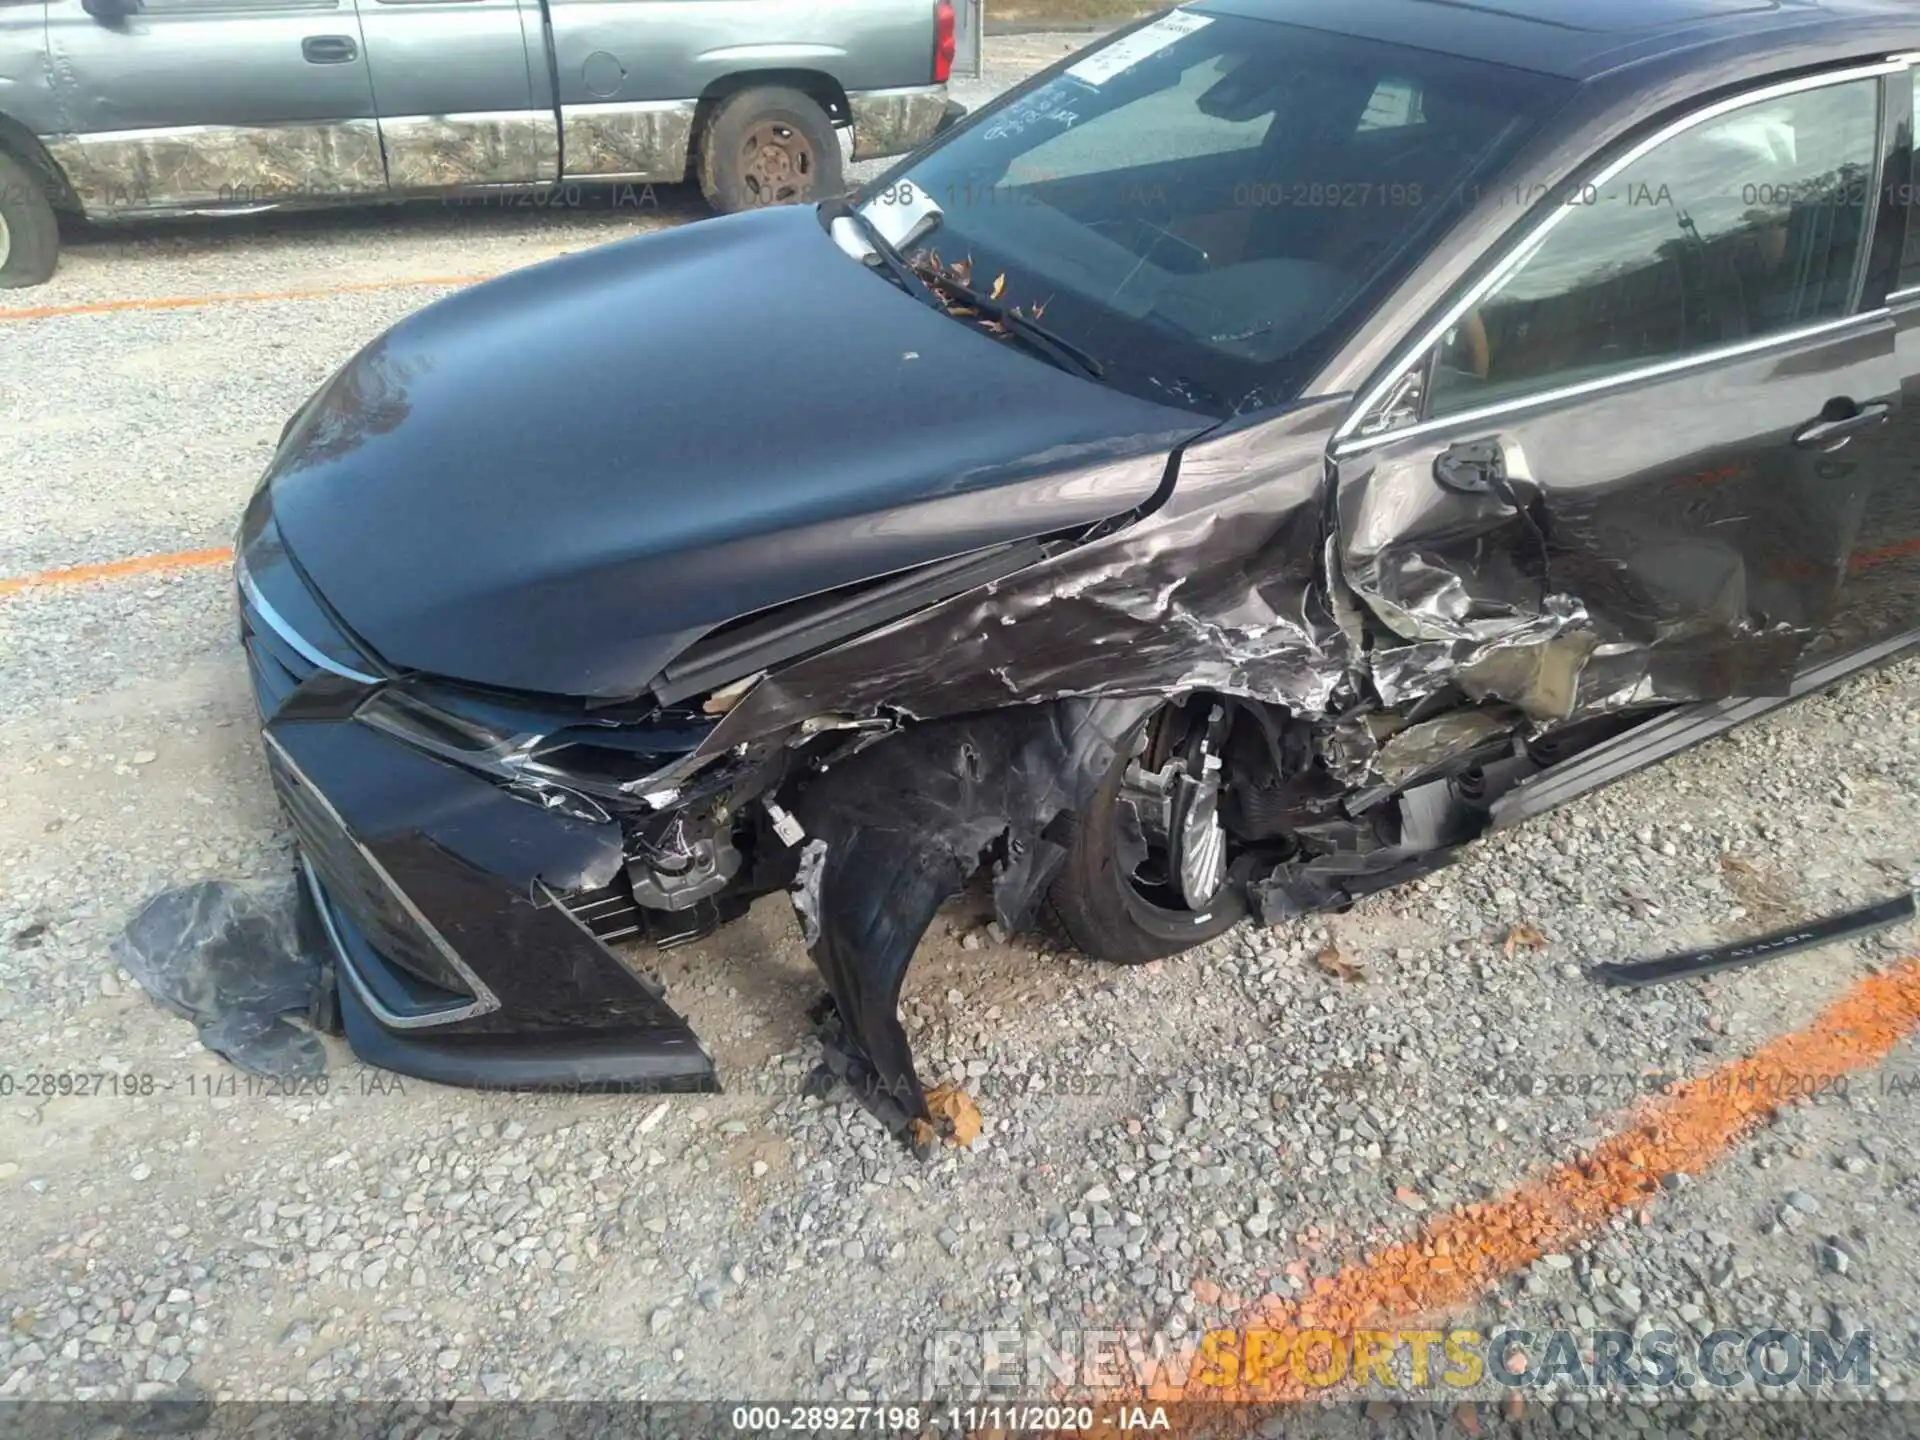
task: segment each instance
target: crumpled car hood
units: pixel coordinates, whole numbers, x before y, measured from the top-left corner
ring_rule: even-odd
[[[402,322],[352,360],[296,419],[269,471],[272,507],[290,552],[335,612],[389,664],[499,687],[602,698],[636,695],[686,643],[722,622],[775,604],[992,545],[1115,516],[1151,498],[1165,475],[1164,456],[1210,422],[1076,378],[922,304],[837,250],[811,210],[796,207],[698,223],[532,267],[444,299]]]

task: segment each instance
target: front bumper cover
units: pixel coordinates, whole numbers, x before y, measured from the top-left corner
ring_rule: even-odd
[[[347,1040],[363,1060],[421,1079],[483,1088],[708,1092],[718,1088],[712,1059],[654,979],[623,961],[586,923],[624,863],[621,828],[529,804],[487,777],[435,758],[356,718],[358,710],[385,680],[368,678],[375,665],[338,664],[340,647],[330,639],[327,652],[292,632],[286,621],[297,577],[273,570],[285,551],[242,541],[241,621],[270,773],[296,836],[302,882],[331,955]]]

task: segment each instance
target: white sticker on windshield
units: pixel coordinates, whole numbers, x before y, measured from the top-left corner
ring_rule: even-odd
[[[1091,55],[1066,70],[1067,75],[1093,86],[1099,85],[1211,23],[1211,17],[1179,11],[1175,11]]]

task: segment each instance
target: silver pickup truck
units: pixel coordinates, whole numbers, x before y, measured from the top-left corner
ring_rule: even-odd
[[[958,116],[945,91],[956,39],[952,0],[156,0],[0,0],[0,289],[43,283],[58,262],[57,211],[96,220],[534,190],[599,182],[674,183],[695,175],[710,202],[722,211],[822,197],[841,187],[840,127],[849,129],[855,159],[905,153]]]

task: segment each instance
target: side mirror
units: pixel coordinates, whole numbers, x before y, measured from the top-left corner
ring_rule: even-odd
[[[121,24],[142,9],[141,0],[82,0],[83,7],[89,15],[104,24],[112,26]]]

